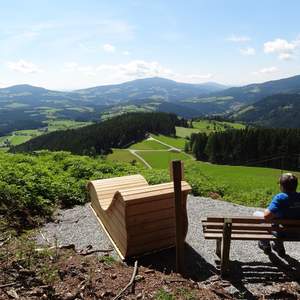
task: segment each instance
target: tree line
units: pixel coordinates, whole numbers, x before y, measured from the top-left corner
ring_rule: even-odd
[[[197,160],[203,160],[218,164],[246,165],[253,166],[259,166],[286,169],[289,170],[300,170],[300,129],[280,129],[258,128],[247,128],[239,130],[233,129],[222,132],[218,132],[208,135],[204,133],[195,133],[191,135],[189,146],[189,150],[194,154]]]
[[[148,132],[167,135],[175,135],[175,126],[187,126],[186,120],[180,119],[174,114],[153,112],[149,113],[130,113],[115,117],[97,124],[90,125],[80,128],[54,132],[37,137],[25,143],[12,148],[10,152],[30,152],[43,149],[54,151],[64,150],[76,154],[94,155],[101,154],[107,154],[111,152],[111,148],[122,148],[128,145],[143,140]]]

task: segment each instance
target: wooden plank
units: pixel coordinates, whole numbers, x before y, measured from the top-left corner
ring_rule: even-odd
[[[184,248],[183,229],[182,204],[183,202],[182,191],[183,163],[179,160],[172,160],[172,176],[174,185],[175,219],[175,226],[176,248],[176,270],[179,274],[183,272],[184,264]]]
[[[117,177],[107,178],[95,180],[90,181],[91,183],[96,184],[103,183],[103,184],[107,183],[107,184],[115,182],[126,181],[140,180],[144,180],[146,181],[142,175],[138,174],[136,175],[130,175]]]
[[[259,231],[243,230],[244,231],[238,230],[232,230],[232,233],[239,234],[246,234],[244,235],[251,234],[268,234],[272,232],[264,230],[263,231]],[[204,233],[222,233],[223,231],[219,229],[207,229],[209,230],[205,230]]]
[[[162,228],[159,230],[142,234],[132,236],[129,238],[128,239],[128,244],[135,245],[137,246],[146,244],[151,243],[155,241],[157,241],[173,236],[175,241],[175,229],[173,225],[172,227],[166,228]]]
[[[144,255],[151,252],[161,250],[172,247],[175,245],[175,238],[173,237],[168,237],[170,238],[166,238],[163,240],[155,241],[148,244],[146,244],[138,246],[130,245],[128,249],[128,256],[135,256],[143,254]]]
[[[126,189],[138,187],[148,187],[148,184],[146,184],[143,182],[135,182],[131,183],[117,183],[113,185],[97,186],[95,186],[95,190],[99,193],[101,192],[102,193],[113,191],[117,191],[121,189]]]
[[[267,221],[263,218],[257,217],[253,217],[249,216],[251,217],[231,217],[233,223],[248,223],[253,224],[258,223],[264,223],[268,224],[270,223],[274,224],[291,225],[300,226],[300,220],[277,219],[274,219]],[[224,222],[224,217],[207,217],[206,221],[209,222]]]
[[[126,203],[126,205],[130,205],[135,204],[141,201],[150,201],[157,198],[157,196],[164,195],[166,196],[164,197],[174,197],[174,191],[170,188],[171,189],[166,189],[158,191],[149,192],[145,191],[140,193],[141,194],[136,194],[124,196],[122,195],[125,202],[130,201],[130,203]],[[186,197],[187,193],[182,193],[185,195],[182,197]]]
[[[160,228],[175,227],[175,218],[169,218],[167,219],[161,220],[158,222],[152,222],[139,224],[139,226],[133,225],[134,226],[129,226],[127,227],[128,233],[128,238],[130,238],[132,236],[142,234],[159,230]]]
[[[227,273],[229,265],[230,243],[231,245],[231,234],[232,220],[229,218],[225,218],[224,220],[224,224],[222,237],[221,254],[221,276],[223,276]]]
[[[154,190],[157,189],[171,188],[172,190],[174,187],[174,183],[172,182],[167,182],[169,183],[164,183],[153,185],[147,185],[147,189],[151,190],[154,189]],[[137,191],[143,190],[143,188],[141,187],[136,189],[134,188],[130,188],[122,190],[123,193],[125,194],[130,193],[134,193]],[[181,183],[182,189],[191,189],[190,185],[187,182],[183,181]]]
[[[166,209],[152,213],[147,213],[139,215],[137,215],[127,219],[127,223],[129,227],[130,226],[134,225],[139,226],[142,224],[150,222],[158,222],[167,218],[170,218],[175,217],[175,213],[174,210]]]
[[[174,199],[170,198],[165,198],[167,199],[161,199],[158,201],[142,203],[140,204],[129,206],[126,211],[127,213],[127,217],[129,217],[133,216],[152,212],[159,211],[162,209],[174,209]]]
[[[99,218],[97,214],[94,210],[92,206],[90,205],[91,210],[92,210],[95,215],[96,218],[104,231],[108,237],[110,241],[114,247],[117,253],[123,261],[125,258],[122,253],[124,250],[122,249],[123,251],[121,251],[115,243],[114,241],[107,230],[106,229],[100,218]]]
[[[140,198],[138,197],[134,198],[129,201],[125,200],[125,205],[128,207],[132,205],[136,205],[146,203],[152,202],[159,201],[162,199],[173,198],[174,200],[174,195],[171,191],[170,193],[160,194],[152,196]],[[187,193],[183,193],[183,198],[186,203],[187,196]]]
[[[221,245],[222,240],[220,239],[216,239],[216,254],[220,259],[221,257],[221,247],[222,243]]]

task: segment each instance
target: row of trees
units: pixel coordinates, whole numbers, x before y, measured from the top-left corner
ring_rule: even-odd
[[[192,134],[189,147],[195,156],[197,160],[203,160],[219,164],[247,165],[272,167],[277,168],[282,168],[290,170],[300,170],[300,129],[275,129],[253,128],[247,128],[242,130],[231,130],[215,133],[208,136],[204,133]]]
[[[77,154],[95,155],[96,154],[106,154],[110,152],[112,148],[121,148],[138,141],[143,140],[147,132],[169,135],[175,135],[175,126],[184,125],[186,121],[179,119],[175,114],[160,113],[132,113],[119,116],[100,123],[76,129],[55,132],[40,136],[11,149],[14,152],[22,151],[29,152],[43,149],[47,149],[53,151],[62,150],[71,152]]]

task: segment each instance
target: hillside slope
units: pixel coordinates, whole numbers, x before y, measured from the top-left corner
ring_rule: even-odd
[[[182,125],[182,121],[178,119],[176,115],[163,113],[131,113],[118,116],[103,122],[76,129],[57,131],[37,137],[25,143],[12,148],[12,151],[20,152],[25,151],[32,151],[44,149],[52,150],[63,150],[78,154],[105,154],[110,152],[112,148],[121,148],[127,145],[141,140],[145,138],[146,133],[150,132],[168,135],[175,135],[175,125]]]
[[[255,103],[240,110],[232,115],[233,118],[237,120],[255,124],[266,127],[283,128],[300,128],[300,94],[277,94],[265,98]]]

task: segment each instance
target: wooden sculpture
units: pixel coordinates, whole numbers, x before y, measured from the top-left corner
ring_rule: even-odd
[[[142,175],[133,175],[121,177],[91,181],[87,184],[91,200],[91,206],[102,226],[122,259],[173,246],[175,245],[175,221],[174,198],[174,191],[173,182],[154,185],[149,185]],[[189,184],[182,180],[182,215],[184,231],[184,240],[186,235],[188,225],[187,218],[186,203],[187,195],[191,190]]]

